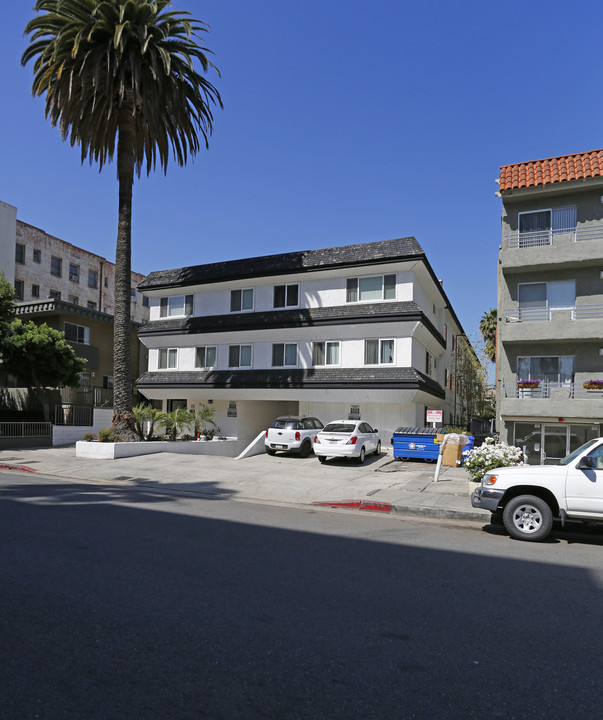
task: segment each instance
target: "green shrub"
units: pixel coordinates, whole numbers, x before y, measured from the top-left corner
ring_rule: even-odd
[[[121,437],[111,428],[106,428],[98,431],[98,442],[121,442]]]
[[[85,434],[82,439],[83,441],[88,442],[92,442],[96,441],[96,435],[92,433],[85,433]]]

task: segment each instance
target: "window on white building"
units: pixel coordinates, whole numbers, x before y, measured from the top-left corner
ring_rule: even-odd
[[[297,366],[297,344],[293,343],[276,343],[272,345],[272,367],[293,366]]]
[[[252,349],[251,345],[233,345],[229,347],[229,368],[244,367],[250,367],[251,363]]]
[[[80,343],[89,345],[90,341],[90,328],[66,322],[64,328],[65,337],[68,341]]]
[[[295,307],[299,305],[299,284],[284,284],[274,286],[274,293],[273,306],[274,308]]]
[[[177,369],[177,364],[178,352],[177,348],[163,348],[159,350],[159,354],[158,365],[159,369]]]
[[[193,314],[193,295],[177,296],[164,297],[160,299],[160,317],[189,316]]]
[[[386,300],[395,300],[396,294],[396,278],[395,274],[389,274],[370,277],[350,278],[346,279],[346,302],[366,302]]]
[[[365,340],[365,348],[364,359],[365,365],[390,364],[394,363],[394,339],[376,339],[374,340]]]
[[[216,366],[217,347],[213,346],[204,346],[195,348],[195,368],[212,368]]]
[[[252,288],[243,289],[231,290],[230,303],[230,311],[233,312],[249,311],[253,309],[253,298],[254,292]]]
[[[335,365],[340,365],[340,345],[339,341],[327,341],[323,342],[312,342],[312,362],[313,366]]]

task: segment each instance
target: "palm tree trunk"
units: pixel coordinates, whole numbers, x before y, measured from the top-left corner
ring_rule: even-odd
[[[130,320],[131,288],[131,226],[134,171],[134,118],[130,104],[125,102],[120,111],[117,156],[117,168],[119,192],[118,227],[116,249],[114,303],[114,360],[113,364],[114,384],[114,406],[113,427],[125,440],[138,439],[134,429],[134,417],[132,411],[132,380],[130,376],[130,342],[131,324]]]

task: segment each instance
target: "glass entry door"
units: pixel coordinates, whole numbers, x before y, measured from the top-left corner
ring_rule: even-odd
[[[542,464],[555,464],[568,454],[568,433],[569,427],[565,426],[543,425],[542,459],[541,460]]]
[[[514,430],[515,445],[523,449],[527,456],[527,464],[554,464],[590,439],[599,437],[601,427],[597,424],[593,425],[581,424],[571,425],[531,423],[522,423],[516,422]]]

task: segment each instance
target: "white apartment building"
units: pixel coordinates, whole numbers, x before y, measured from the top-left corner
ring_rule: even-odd
[[[392,432],[400,426],[424,426],[428,409],[442,409],[444,423],[453,422],[455,407],[455,343],[464,332],[420,245],[412,238],[281,254],[153,272],[138,287],[150,300],[150,319],[139,331],[139,338],[148,349],[149,367],[136,383],[140,392],[166,410],[212,404],[222,433],[248,443],[278,415],[299,414],[317,416],[325,423],[332,419],[361,417],[379,429],[383,445],[389,445]]]

